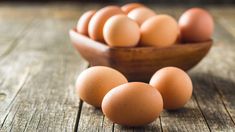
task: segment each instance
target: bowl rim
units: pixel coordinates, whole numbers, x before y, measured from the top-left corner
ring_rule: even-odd
[[[100,48],[98,49],[109,50],[127,50],[129,51],[136,50],[134,51],[139,50],[158,50],[171,49],[183,47],[190,47],[194,45],[194,46],[199,45],[209,44],[211,48],[212,42],[213,44],[213,39],[207,40],[208,41],[196,42],[179,43],[177,43],[167,47],[160,47],[148,46],[138,47],[140,46],[134,47],[111,47],[104,43],[97,41],[94,40],[85,35],[81,34],[77,32],[76,28],[74,28],[69,30],[70,38],[71,36],[75,38],[75,37],[79,37],[91,42],[92,42],[92,45],[88,45],[93,47],[95,47],[93,46]],[[95,46],[94,44],[95,42]]]

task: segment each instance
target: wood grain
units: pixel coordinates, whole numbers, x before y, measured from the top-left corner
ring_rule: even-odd
[[[58,21],[50,19],[43,20],[38,20],[34,21],[24,38],[20,41],[15,50],[2,61],[0,65],[2,74],[4,77],[4,81],[1,86],[1,91],[6,94],[5,99],[1,100],[2,106],[1,113],[1,131],[33,131],[37,130],[42,131],[73,131],[75,124],[79,101],[74,94],[74,81],[78,73],[82,70],[87,67],[87,63],[77,56],[76,52],[70,52],[74,49],[68,44],[69,40],[63,38],[67,33],[68,27],[72,24],[68,21]],[[17,92],[12,101],[11,99],[14,92]]]
[[[144,127],[132,128],[121,126],[110,121],[103,115],[101,110],[95,108],[79,100],[74,91],[74,83],[77,75],[89,65],[75,50],[71,45],[68,35],[68,30],[75,25],[78,17],[83,12],[89,9],[97,9],[103,5],[99,4],[89,4],[85,6],[83,4],[65,3],[50,3],[45,5],[36,4],[32,5],[14,4],[0,4],[0,17],[5,19],[0,19],[0,114],[0,131],[57,131],[108,131],[138,131],[136,132],[148,131],[235,131],[235,68],[235,48],[234,15],[235,9],[233,6],[221,7],[212,6],[207,8],[212,14],[216,22],[215,27],[215,32],[213,36],[214,43],[210,52],[196,67],[192,69],[189,73],[193,81],[194,87],[193,97],[184,108],[176,111],[164,111],[159,118],[152,123]],[[183,11],[189,7],[178,6],[172,7],[150,5],[158,13],[168,13],[178,18]]]

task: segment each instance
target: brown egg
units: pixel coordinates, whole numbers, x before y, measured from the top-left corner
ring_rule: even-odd
[[[139,3],[130,3],[128,4],[127,4],[121,7],[122,10],[127,14],[134,9],[139,7],[143,7],[145,6]]]
[[[170,16],[166,15],[158,15],[153,17],[152,17],[145,21],[141,26],[141,45],[151,46],[162,47],[166,47],[171,45],[175,43],[179,32],[178,25],[174,18]]]
[[[106,93],[113,88],[120,85],[128,82],[126,78],[118,71],[114,69],[108,67],[102,66],[96,66],[89,68],[82,72],[78,77],[76,83],[76,87],[77,93],[82,100],[96,107],[101,107],[102,100]]]
[[[162,98],[159,92],[154,88],[148,84],[139,82],[130,82],[132,83],[127,83],[116,87],[108,92],[105,96],[102,102],[102,110],[106,117],[115,123],[122,125],[129,126],[138,126],[145,125],[152,122],[153,121],[158,117],[163,109],[163,103]]]
[[[209,40],[212,36],[214,28],[214,25],[212,16],[206,11],[202,9],[198,8],[192,8],[183,13],[179,20],[179,25],[181,33],[182,39],[185,42],[198,42],[205,41]]]
[[[103,33],[105,41],[109,46],[114,47],[132,47],[137,45],[139,41],[140,37],[140,31],[139,27],[137,23],[126,16],[124,15],[115,15],[108,19],[104,26]]]
[[[92,10],[85,12],[80,18],[77,24],[77,32],[79,33],[87,36],[88,34],[88,25],[90,20],[95,13],[95,10]]]
[[[161,94],[163,98],[164,106],[165,109],[170,109],[168,110],[177,109],[183,107],[191,97],[193,88],[191,80],[189,76],[182,70],[178,68],[174,67],[165,67],[167,68],[163,68],[156,72],[152,77],[150,81],[150,85],[151,85],[157,89]]]
[[[156,15],[154,11],[148,8],[144,7],[138,7],[140,8],[136,8],[131,11],[128,13],[128,17],[132,19],[138,23],[140,25],[146,20],[151,17]]]
[[[93,38],[91,39],[99,41],[104,42],[103,31],[103,27],[106,21],[112,16],[118,14],[124,14],[124,12],[117,6],[109,6],[105,7],[97,11],[91,19],[88,27],[88,31],[90,38]]]

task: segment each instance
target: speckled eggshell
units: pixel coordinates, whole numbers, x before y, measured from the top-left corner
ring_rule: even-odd
[[[189,76],[182,70],[178,68],[174,67],[165,67],[167,68],[163,68],[156,72],[152,77],[150,81],[150,85],[151,85],[157,89],[161,94],[163,98],[164,105],[164,109],[166,109],[170,110],[182,108],[190,99],[191,98],[193,89],[192,82]]]
[[[99,10],[94,14],[89,23],[88,28],[88,33],[90,38],[97,41],[104,42],[103,31],[103,27],[105,23],[111,16],[119,14],[124,14],[124,13],[121,9],[120,7],[116,6],[107,6]]]
[[[102,66],[94,66],[83,71],[78,77],[76,81],[76,90],[78,95],[81,99],[87,103],[92,105],[96,107],[101,107],[102,100],[106,93],[113,88],[120,85],[128,82],[124,75],[123,75],[118,71],[114,69],[108,67]]]
[[[106,117],[115,123],[126,126],[140,126],[145,125],[154,121],[160,114],[163,109],[163,103],[162,98],[159,92],[154,88],[148,84],[139,82],[130,82],[132,83],[128,83],[118,86],[114,88],[106,94],[102,102],[102,110]]]

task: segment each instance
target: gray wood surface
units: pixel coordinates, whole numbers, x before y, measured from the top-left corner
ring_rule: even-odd
[[[48,4],[34,4],[30,5],[1,3],[0,6],[0,131],[18,131],[16,132],[26,131],[30,132],[37,131],[76,131],[80,132],[85,131],[91,132],[96,131],[104,131],[108,132],[113,131],[135,131],[139,132],[146,131],[229,131],[235,131],[235,27],[235,9],[233,6],[225,7],[206,7],[211,13],[215,20],[215,32],[213,36],[214,43],[212,48],[208,55],[196,67],[189,71],[194,87],[193,97],[184,108],[176,111],[168,111],[164,110],[159,118],[149,125],[137,128],[132,128],[121,126],[110,121],[102,114],[101,110],[95,108],[80,100],[75,94],[74,84],[77,76],[83,70],[88,67],[88,63],[79,55],[71,45],[68,35],[68,30],[76,25],[76,22],[81,13],[89,9],[97,9],[103,5],[97,4],[85,4],[87,5],[66,3],[58,4],[54,3]],[[178,18],[187,7],[165,7],[150,5],[158,14],[166,13]]]

